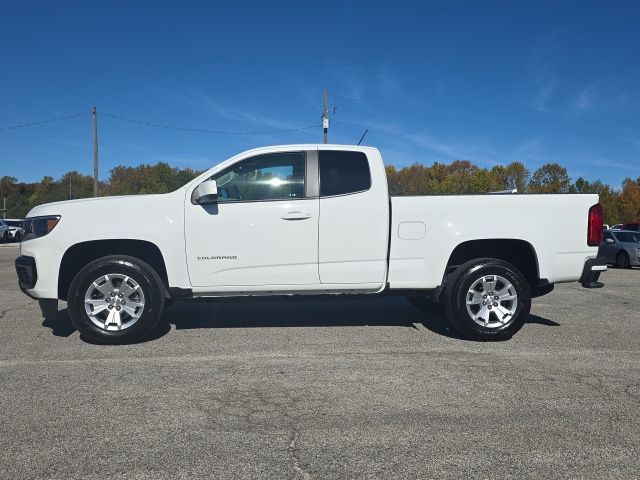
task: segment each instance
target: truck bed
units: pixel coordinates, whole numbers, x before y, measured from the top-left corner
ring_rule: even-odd
[[[502,239],[519,240],[531,246],[535,252],[539,277],[552,283],[578,280],[585,257],[596,257],[598,250],[587,245],[588,209],[598,202],[598,196],[590,194],[516,194],[512,195],[494,194],[479,195],[448,195],[391,197],[391,232],[390,259],[388,279],[390,288],[435,288],[440,285],[452,252],[467,242],[481,241],[485,239]]]

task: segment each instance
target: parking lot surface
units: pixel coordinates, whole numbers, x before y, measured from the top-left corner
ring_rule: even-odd
[[[271,479],[346,478],[638,478],[640,467],[640,269],[607,271],[603,276],[605,288],[587,291],[576,284],[559,285],[550,295],[535,300],[529,322],[512,340],[499,343],[475,343],[460,339],[447,329],[441,313],[422,314],[401,297],[317,299],[232,299],[176,303],[166,311],[167,326],[152,341],[128,346],[101,346],[84,343],[71,326],[63,303],[57,320],[41,318],[37,303],[19,292],[13,267],[17,246],[0,246],[0,478],[267,478]]]

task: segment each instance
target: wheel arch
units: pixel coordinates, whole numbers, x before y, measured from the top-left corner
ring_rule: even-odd
[[[158,246],[149,241],[133,239],[109,239],[105,240],[95,240],[76,243],[66,250],[61,261],[58,276],[58,299],[66,300],[69,287],[76,273],[89,262],[108,255],[125,255],[137,258],[145,262],[152,267],[162,282],[166,292],[168,292],[168,278],[165,260]]]
[[[518,268],[527,280],[532,288],[542,283],[540,278],[537,254],[532,244],[524,240],[518,239],[497,238],[495,239],[487,239],[471,240],[462,242],[455,247],[450,255],[446,266],[444,283],[446,283],[446,276],[458,267],[471,260],[479,258],[494,258],[502,260],[512,264]]]

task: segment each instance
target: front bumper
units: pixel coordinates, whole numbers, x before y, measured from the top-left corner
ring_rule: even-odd
[[[601,272],[607,270],[607,261],[601,257],[587,259],[585,263],[580,280],[581,285],[586,288],[600,288],[604,286],[603,283],[598,281]]]
[[[16,272],[18,277],[18,283],[21,290],[26,293],[26,290],[32,289],[35,287],[38,278],[35,260],[33,257],[22,255],[16,258],[15,263]]]
[[[18,257],[15,261],[15,266],[18,277],[18,283],[21,291],[31,298],[38,301],[44,318],[55,318],[58,310],[57,306],[58,298],[38,298],[28,291],[32,290],[37,282],[37,269],[35,259],[32,257],[23,255]]]

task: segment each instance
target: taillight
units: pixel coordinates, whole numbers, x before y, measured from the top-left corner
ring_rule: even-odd
[[[592,206],[589,210],[588,224],[587,241],[588,246],[599,246],[603,240],[603,210],[601,204],[597,204]]]

